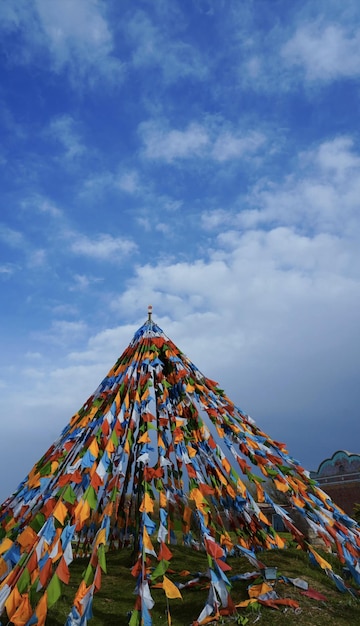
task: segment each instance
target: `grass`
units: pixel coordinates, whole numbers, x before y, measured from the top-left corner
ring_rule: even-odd
[[[339,593],[332,582],[321,570],[310,563],[307,553],[291,548],[286,550],[263,552],[259,558],[267,565],[277,567],[278,573],[291,578],[299,577],[307,581],[309,586],[326,596],[327,601],[317,601],[302,595],[298,589],[292,585],[277,582],[275,587],[279,596],[296,600],[301,607],[297,610],[288,608],[277,610],[258,605],[255,609],[238,609],[238,614],[231,617],[227,617],[218,623],[230,626],[245,623],[240,620],[239,615],[248,619],[248,626],[254,623],[266,626],[278,625],[315,626],[350,626],[360,623],[360,601],[347,594]],[[131,553],[127,549],[107,554],[107,574],[103,575],[101,588],[94,598],[92,626],[111,626],[126,625],[128,621],[128,612],[133,609],[135,598],[134,592],[135,580],[130,574],[131,562]],[[189,626],[198,616],[204,606],[207,597],[206,578],[203,585],[182,590],[183,600],[169,600],[172,622],[172,626]],[[71,582],[64,590],[64,594],[50,611],[46,622],[48,626],[62,626],[65,622],[83,572],[88,560],[78,559],[71,566]],[[177,574],[184,569],[188,570],[193,574],[207,569],[207,559],[205,554],[180,546],[171,546],[173,558],[169,567],[174,569],[174,573],[168,573],[168,577],[175,582],[184,582],[190,578],[182,578]],[[166,599],[163,589],[151,589],[155,605],[151,612],[154,626],[167,626]],[[227,559],[233,570],[228,572],[228,576],[255,570],[244,557],[235,557]],[[231,595],[235,604],[248,598],[247,581],[237,581],[233,583]],[[335,572],[339,564],[334,560],[333,568]]]

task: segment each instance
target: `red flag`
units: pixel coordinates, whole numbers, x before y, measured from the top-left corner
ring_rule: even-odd
[[[157,559],[160,561],[163,560],[170,561],[173,556],[173,555],[167,546],[164,542],[161,542],[161,544],[158,556],[157,555]]]
[[[315,589],[309,588],[310,589],[306,590],[300,592],[301,594],[313,599],[321,601],[327,601],[327,597],[322,594],[321,593],[316,591]]]
[[[51,574],[52,562],[52,561],[49,557],[40,572],[39,577],[40,582],[43,587],[46,586],[47,581],[48,581]]]
[[[64,558],[65,557],[62,557],[57,568],[56,573],[59,578],[64,584],[68,584],[70,579],[70,574],[69,569]]]

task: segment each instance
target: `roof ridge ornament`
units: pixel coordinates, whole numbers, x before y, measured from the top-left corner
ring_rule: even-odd
[[[151,323],[153,322],[152,318],[152,314],[153,308],[151,304],[149,305],[148,306],[148,322]]]

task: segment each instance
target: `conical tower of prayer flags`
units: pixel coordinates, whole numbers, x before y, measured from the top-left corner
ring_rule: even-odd
[[[222,609],[232,610],[233,604],[226,557],[235,552],[244,556],[256,567],[260,564],[255,550],[285,547],[264,511],[264,503],[278,514],[298,545],[332,578],[340,591],[346,591],[343,581],[298,528],[287,508],[278,504],[272,494],[279,491],[299,518],[306,521],[314,537],[337,554],[342,564],[348,568],[356,584],[360,584],[360,528],[316,484],[298,462],[289,455],[284,445],[267,436],[248,415],[234,405],[217,383],[203,375],[154,322],[150,306],[148,318],[94,393],[71,419],[59,437],[0,508],[0,618],[17,626],[45,625],[48,610],[60,597],[71,576],[71,563],[76,556],[88,556],[88,564],[66,621],[66,626],[85,626],[92,615],[93,596],[100,589],[108,550],[130,548],[134,555],[133,575],[136,598],[130,621],[131,626],[152,625],[151,583],[161,584],[168,600],[182,596],[168,571],[172,544],[178,541],[207,551],[209,589],[203,610],[194,624],[203,624]],[[175,532],[174,523],[181,519],[182,534]]]

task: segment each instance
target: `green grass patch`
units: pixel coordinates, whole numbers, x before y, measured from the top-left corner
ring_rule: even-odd
[[[275,588],[279,596],[296,600],[300,606],[299,610],[288,608],[276,610],[265,607],[250,609],[238,609],[238,614],[230,618],[224,618],[220,624],[236,625],[241,624],[240,617],[248,618],[248,626],[254,623],[270,626],[274,625],[321,626],[350,626],[360,623],[360,600],[355,599],[349,594],[341,594],[334,586],[331,580],[318,568],[312,565],[304,552],[291,548],[287,550],[263,551],[258,557],[268,566],[278,567],[278,574],[293,578],[299,577],[307,581],[310,587],[326,596],[327,601],[317,601],[302,595],[298,589],[292,585],[277,582]],[[95,617],[90,621],[91,626],[125,626],[128,622],[128,614],[133,608],[135,600],[134,590],[135,581],[130,572],[132,564],[130,550],[123,550],[107,554],[107,574],[103,574],[101,590],[94,596],[93,612]],[[197,618],[205,603],[207,596],[207,582],[205,578],[202,585],[182,591],[183,599],[169,600],[172,622],[172,626],[189,626]],[[48,612],[47,626],[62,626],[65,622],[83,572],[88,564],[86,559],[78,559],[71,565],[71,580],[57,604]],[[205,554],[180,546],[170,546],[174,556],[169,567],[177,573],[167,573],[168,577],[174,582],[186,582],[190,577],[182,578],[177,574],[184,569],[189,570],[193,576],[198,572],[205,572],[207,568],[207,558]],[[155,605],[151,612],[154,626],[167,626],[166,610],[167,606],[165,594],[162,589],[151,589]],[[229,557],[228,562],[232,569],[227,576],[253,571],[251,564],[243,557]],[[235,604],[248,598],[247,581],[234,581],[231,594]],[[335,571],[342,573],[337,561],[326,555],[326,559],[332,562]]]

